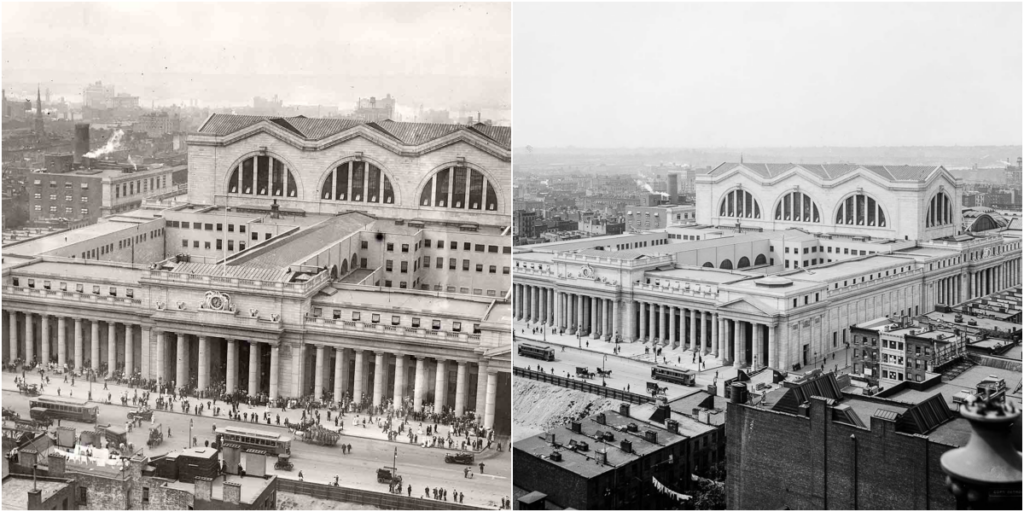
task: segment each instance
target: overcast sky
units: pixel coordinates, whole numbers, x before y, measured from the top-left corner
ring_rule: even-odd
[[[511,97],[511,6],[507,4],[348,4],[304,3],[259,4],[247,3],[4,3],[2,10],[3,69],[5,86],[12,82],[53,84],[55,89],[73,88],[79,94],[89,80],[117,81],[118,90],[140,95],[144,104],[170,99],[251,104],[252,96],[278,94],[288,103],[354,103],[356,97],[395,95],[401,102],[415,96],[429,104],[460,101],[509,105]]]
[[[1019,145],[1022,141],[1022,11],[1020,2],[996,4],[516,4],[514,11],[514,140],[516,146],[639,147],[776,146]]]

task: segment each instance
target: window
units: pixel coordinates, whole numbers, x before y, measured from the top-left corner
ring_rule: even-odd
[[[820,222],[820,215],[818,207],[808,195],[795,191],[787,194],[782,198],[776,207],[775,214],[775,220],[802,222],[811,222],[816,223]]]
[[[493,211],[497,211],[497,194],[491,182],[479,171],[463,165],[457,165],[441,169],[428,179],[421,190],[420,201],[421,206]]]
[[[497,271],[497,267],[494,265],[490,265],[489,268],[489,273],[492,274],[496,274]]]
[[[401,317],[397,315],[393,315],[392,317],[391,324],[394,325],[399,325],[401,321]]]
[[[725,217],[748,218],[761,219],[761,208],[759,203],[749,192],[739,189],[733,189],[725,194],[721,201],[719,211],[719,216]]]
[[[385,267],[386,271],[391,272],[393,269],[393,260],[386,260],[386,264]]]
[[[227,243],[227,249],[230,251],[234,251],[234,241],[232,240],[228,240]]]
[[[343,163],[328,173],[322,185],[320,195],[322,200],[393,204],[395,199],[393,187],[389,178],[378,166],[367,162],[352,160]]]
[[[835,220],[835,224],[846,225],[866,226],[873,227],[886,227],[886,219],[880,204],[873,198],[863,193],[858,193],[848,197],[841,203],[836,211]]]
[[[280,160],[272,156],[264,155],[246,158],[231,170],[228,182],[228,191],[232,194],[240,194],[285,197],[297,197],[297,185],[291,170]]]
[[[222,250],[223,246],[222,241],[221,239],[217,239],[216,242],[216,249],[218,250]]]
[[[376,324],[380,322],[380,314],[372,314],[371,319],[372,323]]]
[[[84,505],[88,503],[87,497],[87,493],[88,487],[84,486],[78,487],[79,491],[79,495],[78,500],[79,505]],[[148,492],[143,495],[147,497],[146,501],[148,502]],[[65,504],[64,509],[68,508]]]
[[[409,251],[409,244],[402,244],[401,248],[401,252],[404,253],[408,253]]]
[[[431,258],[428,256],[424,256],[422,259],[422,266],[425,268],[430,268],[430,262]]]
[[[352,312],[352,321],[356,321],[356,322],[360,321],[360,320],[361,315],[360,312]]]
[[[387,243],[386,246],[386,250],[389,252],[393,252],[394,250],[394,243]]]
[[[194,240],[196,241],[193,241],[193,248],[198,249],[199,247],[200,242],[198,240]]]
[[[476,264],[476,271],[479,272],[483,272],[483,265],[481,264]]]
[[[463,268],[462,266],[463,271],[469,271],[470,269],[470,260],[466,259],[464,259],[463,262]]]
[[[315,307],[313,312],[313,316],[316,317],[321,317],[322,315],[322,308],[318,307]]]
[[[192,225],[192,229],[202,229],[202,223],[198,222],[193,222]]]
[[[112,296],[116,297],[117,295],[117,291],[116,287],[110,287],[109,290],[109,295]]]
[[[455,258],[450,258],[449,261],[449,270],[456,270],[457,264],[457,259]]]
[[[406,261],[402,261],[401,264],[401,273],[408,273],[408,262]]]
[[[510,273],[510,267],[506,266],[504,268],[503,266],[502,274],[505,275],[509,275]]]
[[[441,321],[439,320],[432,320],[432,329],[435,330],[440,330],[441,328]]]
[[[452,332],[461,332],[461,322],[453,322]]]
[[[204,243],[204,248],[208,250],[211,249],[211,242],[207,241],[205,242]]]
[[[415,328],[416,328],[420,327],[421,319],[417,317],[413,317],[411,321],[411,326]]]

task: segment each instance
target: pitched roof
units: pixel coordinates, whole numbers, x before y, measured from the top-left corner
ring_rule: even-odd
[[[937,393],[932,396],[918,403],[903,413],[897,422],[897,430],[913,434],[926,434],[935,428],[957,416],[949,407],[941,393]]]
[[[824,180],[833,180],[861,169],[870,172],[888,181],[923,181],[942,166],[895,166],[873,165],[864,166],[856,164],[816,164],[740,163],[726,162],[712,169],[708,174],[712,176],[722,175],[738,167],[747,169],[764,178],[774,178],[796,169],[802,169]]]
[[[197,130],[200,134],[223,136],[231,134],[266,120],[306,140],[321,140],[362,125],[369,127],[405,145],[415,146],[428,142],[462,131],[471,132],[488,139],[505,149],[511,149],[511,129],[507,127],[478,124],[470,126],[453,124],[419,123],[398,122],[387,120],[376,122],[364,122],[359,120],[340,118],[322,118],[258,116],[226,114],[214,114]]]
[[[789,388],[771,409],[792,414],[798,414],[800,405],[810,401],[811,396],[817,396],[836,401],[841,400],[843,396],[834,373],[827,373]]]

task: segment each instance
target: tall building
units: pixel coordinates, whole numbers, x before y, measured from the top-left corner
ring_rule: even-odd
[[[42,105],[39,90],[37,86],[37,97],[35,118],[34,125],[34,132],[37,137],[42,137],[44,134],[44,125],[43,120]]]
[[[163,384],[266,395],[272,400],[306,396],[378,406],[390,400],[419,410],[450,411],[459,416],[473,411],[481,425],[506,435],[510,432],[510,353],[511,157],[510,128],[398,123],[367,124],[351,120],[212,115],[189,139],[188,202],[167,206],[156,205],[100,219],[95,225],[3,247],[4,358],[52,361],[78,368],[126,369]]]
[[[826,357],[847,347],[853,326],[881,316],[919,315],[933,310],[937,304],[955,304],[1020,284],[1021,252],[1020,238],[1000,231],[961,234],[960,183],[941,167],[808,166],[753,164],[724,164],[698,179],[696,223],[642,233],[518,247],[515,256],[515,318],[557,327],[595,339],[654,342],[673,352],[699,351],[719,363],[742,367],[790,369],[822,363]]]
[[[387,120],[394,120],[396,101],[389,93],[385,98],[379,100],[375,97],[365,98],[358,99],[356,109],[351,117],[364,122],[379,122]]]
[[[90,84],[85,87],[83,91],[83,107],[100,110],[113,108],[113,99],[115,95],[115,87],[111,85],[104,86],[100,80],[94,84]]]

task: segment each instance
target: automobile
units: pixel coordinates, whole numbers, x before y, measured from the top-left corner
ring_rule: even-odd
[[[399,484],[402,482],[402,477],[397,474],[397,469],[390,467],[384,467],[377,470],[377,479],[378,483]]]
[[[36,384],[27,385],[25,384],[19,384],[19,393],[29,396],[40,396],[39,386]]]
[[[2,407],[2,416],[3,420],[9,420],[18,419],[20,416],[13,408],[9,407]]]
[[[283,470],[290,471],[294,468],[293,463],[290,462],[290,455],[285,453],[277,455],[279,456],[273,468]]]
[[[151,448],[155,447],[161,444],[164,438],[162,424],[156,424],[150,428],[149,437],[147,441],[147,446]]]
[[[145,421],[151,421],[153,414],[153,410],[147,407],[140,407],[134,410],[130,410],[127,414],[127,419],[132,420],[136,418],[140,418]]]
[[[444,461],[450,464],[459,464],[472,465],[474,462],[474,454],[466,452],[460,452],[455,454],[446,453]]]

